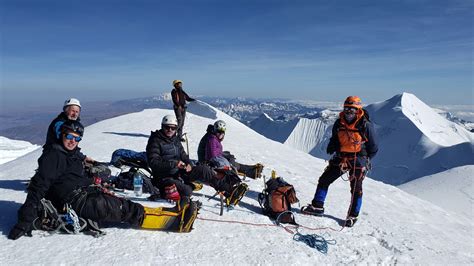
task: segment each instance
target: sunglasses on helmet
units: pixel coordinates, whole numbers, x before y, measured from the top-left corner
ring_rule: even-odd
[[[65,137],[67,140],[76,140],[74,141],[79,142],[83,139],[79,136],[75,136],[71,134],[66,134]]]

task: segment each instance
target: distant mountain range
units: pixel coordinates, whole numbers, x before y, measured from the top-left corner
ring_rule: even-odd
[[[202,96],[197,98],[212,105],[262,134],[276,141],[284,142],[291,132],[301,118],[312,120],[321,117],[323,121],[335,111],[340,110],[339,103],[325,102],[297,101],[282,99],[223,98]],[[61,105],[57,106],[40,107],[30,108],[26,107],[20,111],[16,111],[0,114],[0,135],[12,139],[23,140],[40,145],[44,143],[46,131],[49,124],[61,111]],[[157,96],[148,97],[109,102],[83,102],[84,107],[81,116],[83,124],[88,125],[113,117],[150,108],[172,109],[170,93],[163,93]],[[273,121],[281,124],[279,136],[264,133],[253,120],[260,119],[263,113]],[[437,108],[437,111],[443,115],[449,120],[464,126],[470,130],[474,125],[471,121],[462,120],[449,112]],[[316,151],[311,154],[319,155]],[[318,125],[313,125],[322,130]]]

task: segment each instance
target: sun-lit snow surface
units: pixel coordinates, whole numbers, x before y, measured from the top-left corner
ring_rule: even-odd
[[[371,115],[371,119],[375,124],[379,140],[380,152],[373,161],[374,167],[371,174],[379,180],[392,184],[398,185],[420,177],[437,173],[459,166],[468,165],[474,165],[473,149],[474,145],[474,135],[462,127],[445,119],[411,93],[405,93],[395,96],[386,101],[369,105],[367,109]]]
[[[474,203],[474,188],[473,184],[474,170],[474,165],[469,165],[453,168],[439,173],[414,180],[402,185],[398,186],[401,189],[420,198],[433,203],[447,210],[451,210],[464,215],[472,220],[474,217],[473,209]]]
[[[179,264],[183,265],[196,264],[214,265],[237,264],[315,265],[320,263],[329,264],[374,264],[378,263],[391,264],[473,264],[473,225],[471,221],[426,202],[396,188],[367,178],[364,183],[364,203],[360,219],[355,227],[337,232],[328,230],[310,231],[302,228],[301,233],[315,233],[337,241],[336,245],[330,246],[328,254],[324,255],[302,243],[294,241],[291,234],[278,227],[257,226],[196,220],[192,233],[182,234],[114,227],[105,228],[107,235],[98,239],[85,235],[49,235],[45,232],[33,231],[33,238],[23,237],[16,241],[10,241],[5,237],[16,221],[16,213],[26,197],[24,182],[33,175],[41,151],[38,150],[23,157],[0,166],[0,227],[3,235],[0,239],[0,263],[4,265],[43,264],[47,265],[64,264],[98,265],[107,264]],[[223,113],[199,103],[190,103],[185,131],[189,133],[191,155],[195,158],[197,145],[208,124],[217,119],[224,119],[228,124],[224,147],[234,153],[239,161],[246,163],[261,162],[266,166],[264,172],[268,177],[270,169],[276,169],[277,173],[295,186],[299,198],[304,205],[312,199],[318,177],[326,165],[323,161],[307,154],[261,136]],[[150,131],[158,128],[163,115],[172,114],[172,110],[150,109],[99,122],[86,128],[84,140],[80,144],[84,153],[98,160],[108,161],[112,152],[118,148],[144,150]],[[203,195],[213,195],[213,190],[206,187],[194,198],[204,202],[199,217],[205,218],[270,224],[270,220],[261,214],[256,198],[263,187],[263,180],[249,180],[250,190],[239,206],[220,217],[216,199],[209,201]],[[306,226],[340,228],[338,221],[346,215],[350,196],[348,183],[339,178],[331,187],[326,206],[327,217],[315,217],[296,214],[296,221]]]
[[[32,144],[26,141],[15,140],[9,139],[5,137],[0,136],[0,165],[13,160],[39,148],[40,146]]]

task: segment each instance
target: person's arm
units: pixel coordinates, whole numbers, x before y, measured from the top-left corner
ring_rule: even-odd
[[[171,91],[171,95],[174,106],[180,106],[178,99],[177,100],[177,95],[178,93],[176,89],[174,89]]]
[[[220,144],[216,137],[214,137],[210,136],[207,143],[206,148],[206,149],[205,159],[208,161],[213,158],[221,155],[221,151],[219,148]]]
[[[378,151],[378,146],[375,128],[371,122],[367,122],[365,128],[366,128],[365,133],[367,138],[367,142],[365,144],[367,155],[369,158],[373,158],[376,154]]]
[[[146,151],[148,164],[154,173],[155,172],[168,172],[175,168],[177,168],[178,162],[177,160],[171,160],[167,161],[162,158],[161,156],[161,152],[159,143],[151,136],[148,141],[148,143],[146,147]]]
[[[183,93],[185,97],[185,100],[190,102],[195,101],[195,99],[188,96],[188,95],[183,89]]]
[[[26,234],[27,235],[31,236],[32,223],[38,216],[38,208],[41,204],[40,202],[49,188],[51,184],[58,176],[61,168],[65,167],[65,164],[59,160],[59,154],[56,152],[49,152],[40,158],[38,172],[33,177],[28,187],[28,193],[25,202],[18,211],[18,221],[17,223],[10,232],[8,236],[9,239],[15,240]]]
[[[332,130],[332,135],[328,144],[326,151],[328,154],[332,154],[338,151],[338,150],[340,146],[338,137],[338,133],[337,129],[339,125],[338,120],[334,123]]]
[[[179,146],[178,147],[180,154],[181,161],[182,161],[187,165],[189,165],[191,162],[188,155],[185,151],[181,143],[179,142],[178,142],[175,144]]]

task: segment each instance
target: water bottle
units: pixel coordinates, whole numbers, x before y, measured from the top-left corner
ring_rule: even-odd
[[[134,192],[137,197],[142,196],[143,189],[142,191],[143,184],[143,180],[142,173],[141,174],[138,170],[134,175],[133,182]]]

